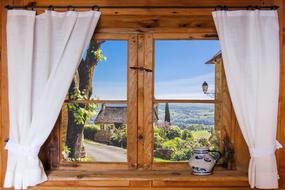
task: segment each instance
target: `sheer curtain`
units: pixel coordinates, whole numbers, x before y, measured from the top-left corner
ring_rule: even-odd
[[[83,51],[86,49],[94,31],[101,13],[96,11],[77,12],[71,11],[58,13],[60,12],[49,11],[37,16],[34,11],[18,10],[8,10],[7,27],[8,69],[9,97],[9,103],[10,125],[9,140],[6,146],[8,153],[8,160],[4,186],[19,189],[25,189],[29,186],[33,186],[47,180],[42,164],[38,157],[39,149],[50,133],[55,123],[75,72],[80,62]]]
[[[265,189],[278,188],[278,174],[275,153],[275,149],[282,147],[276,140],[277,117],[278,109],[279,87],[279,27],[277,11],[264,11],[256,10],[254,11],[217,11],[213,12],[213,16],[220,40],[226,77],[232,102],[241,130],[249,149],[251,157],[248,173],[250,186]]]

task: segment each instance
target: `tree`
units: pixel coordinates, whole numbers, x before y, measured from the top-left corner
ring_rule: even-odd
[[[171,122],[169,121],[171,121],[170,114],[169,105],[170,104],[166,103],[165,108],[165,123],[169,124],[169,126]]]
[[[77,70],[71,85],[68,92],[68,96],[69,100],[90,99],[92,94],[92,84],[93,74],[96,66],[101,59],[106,59],[99,47],[105,42],[92,39],[87,50],[85,58],[82,58],[81,62]],[[71,103],[68,107],[68,124],[66,140],[66,146],[70,149],[69,157],[76,160],[80,159],[84,153],[83,140],[83,135],[84,125],[89,116],[89,112],[94,111],[94,106],[81,103]]]

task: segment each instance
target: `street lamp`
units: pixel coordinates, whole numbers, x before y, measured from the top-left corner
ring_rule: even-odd
[[[202,85],[202,87],[203,93],[212,98],[216,97],[215,96],[215,93],[213,92],[208,92],[208,84],[205,80]]]

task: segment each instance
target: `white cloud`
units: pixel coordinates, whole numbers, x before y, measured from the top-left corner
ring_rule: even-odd
[[[160,99],[212,99],[203,93],[201,86],[205,80],[209,85],[209,91],[213,91],[214,87],[214,73],[207,73],[207,74],[186,78],[177,79],[171,80],[172,79],[161,81],[156,82],[155,87],[155,98]],[[93,83],[93,92],[92,97],[96,96],[103,100],[122,100],[127,99],[127,84],[122,82],[111,82],[97,81]]]
[[[192,77],[180,79],[168,80],[156,82],[155,87],[155,97],[158,99],[211,99],[207,95],[203,94],[202,89],[202,83],[206,80],[209,85],[209,91],[213,91],[214,87],[214,74],[212,73],[208,73],[206,74]]]

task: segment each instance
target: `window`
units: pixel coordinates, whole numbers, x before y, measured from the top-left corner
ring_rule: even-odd
[[[73,83],[70,88],[66,99],[66,103],[63,107],[61,120],[61,148],[62,152],[61,157],[63,161],[96,162],[127,162],[128,106],[127,99],[128,40],[92,40],[86,52],[84,52],[81,63],[74,77]]]
[[[222,96],[226,89],[223,78],[221,55],[219,51],[219,44],[217,40],[177,40],[174,35],[169,40],[169,35],[157,34],[102,34],[96,35],[88,49],[83,55],[82,61],[76,73],[63,107],[59,123],[60,153],[58,163],[62,166],[69,165],[75,162],[81,167],[92,169],[101,168],[113,170],[118,169],[184,169],[189,167],[187,161],[192,156],[194,147],[198,145],[207,144],[213,149],[224,151],[226,145],[224,141],[226,136],[230,138],[233,130],[225,122],[222,118],[222,111],[227,110],[223,106]],[[223,158],[219,163],[226,165],[233,162],[233,155],[230,161]],[[203,92],[202,85],[206,81],[208,85],[208,92]],[[86,62],[92,62],[91,67]]]
[[[208,146],[212,149],[220,150],[220,130],[218,114],[221,111],[217,102],[216,88],[220,83],[216,84],[216,79],[215,64],[209,64],[209,60],[218,53],[220,49],[218,40],[155,40],[154,45],[154,99],[154,108],[155,116],[153,120],[154,136],[154,149],[153,158],[155,163],[179,161],[188,161],[193,154],[193,148],[200,146]],[[205,94],[202,89],[202,85],[205,81],[208,86],[208,90]]]

